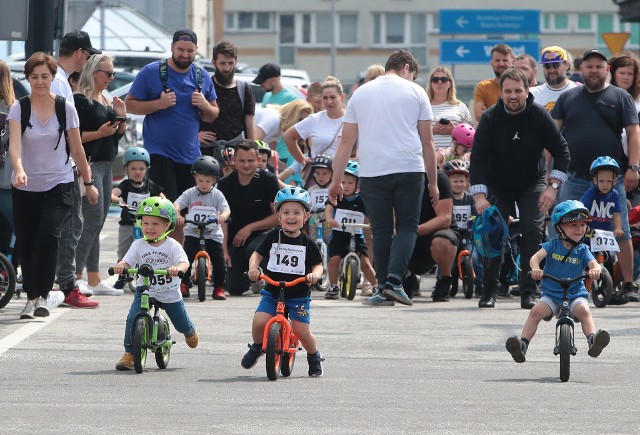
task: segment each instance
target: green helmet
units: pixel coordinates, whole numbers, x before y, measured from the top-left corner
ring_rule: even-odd
[[[155,243],[163,239],[176,228],[176,220],[177,220],[175,208],[169,200],[159,197],[151,197],[142,201],[139,206],[136,215],[137,224],[142,228],[141,217],[144,216],[154,216],[162,218],[168,221],[169,223],[164,233],[159,237],[149,242]],[[145,235],[144,237],[145,240],[149,241]]]

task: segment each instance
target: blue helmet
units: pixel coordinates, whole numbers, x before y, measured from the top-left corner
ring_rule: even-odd
[[[134,161],[143,161],[146,163],[147,167],[150,166],[150,157],[148,153],[144,148],[138,147],[129,147],[125,152],[123,159],[123,165],[126,166],[129,162]]]
[[[355,176],[357,178],[359,178],[359,170],[360,164],[358,161],[354,160],[349,160],[347,164],[345,169],[345,173],[348,174]]]
[[[600,156],[593,161],[590,168],[590,175],[595,176],[598,171],[604,169],[608,169],[613,170],[616,174],[620,174],[620,168],[618,164],[615,160],[608,156]]]
[[[575,200],[568,200],[560,203],[555,207],[551,216],[551,221],[554,226],[564,223],[575,221],[582,221],[589,222],[591,219],[588,210],[582,202]]]
[[[311,201],[310,196],[308,192],[302,188],[298,186],[289,186],[291,187],[286,187],[279,190],[275,197],[274,204],[276,212],[279,210],[280,206],[286,202],[298,202],[302,204],[305,208],[308,213],[311,209]]]

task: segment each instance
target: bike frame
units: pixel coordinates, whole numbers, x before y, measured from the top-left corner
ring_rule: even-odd
[[[199,259],[203,257],[206,259],[206,268],[207,280],[211,280],[211,270],[212,272],[211,260],[206,248],[206,244],[205,231],[204,231],[209,224],[218,224],[218,219],[214,216],[210,216],[205,222],[198,222],[191,220],[185,220],[185,223],[195,224],[199,231],[199,240],[198,238],[199,249],[196,253],[192,265],[192,273],[196,283],[198,278],[197,273],[197,264]]]
[[[368,228],[371,226],[368,224],[348,223],[344,222],[337,225],[344,231],[348,228],[350,228],[349,232],[350,234],[349,248],[349,252],[342,259],[340,265],[340,275],[341,277],[346,275],[346,271],[349,259],[354,258],[356,262],[357,266],[358,276],[360,275],[361,269],[361,261],[359,257],[356,252],[356,241],[355,228]]]
[[[315,235],[315,242],[319,249],[321,253],[324,271],[323,276],[327,275],[328,280],[328,248],[324,240],[324,208],[312,214],[315,221],[316,228]]]
[[[455,230],[457,230],[460,235],[458,246],[457,260],[458,276],[459,279],[463,278],[462,267],[462,263],[463,257],[467,256],[471,258],[471,252],[465,248],[461,248],[467,245],[467,240],[469,237],[469,230],[465,230],[464,228],[459,228]],[[473,272],[473,278],[476,279],[475,273],[475,269]]]

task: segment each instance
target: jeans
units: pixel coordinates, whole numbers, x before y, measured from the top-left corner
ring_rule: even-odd
[[[190,335],[194,332],[195,328],[186,311],[183,301],[181,300],[174,303],[163,303],[163,308],[177,331],[183,334]],[[132,353],[132,323],[136,314],[140,311],[141,299],[141,295],[140,288],[137,288],[127,318],[124,339],[124,344],[125,352]]]
[[[417,236],[417,230],[425,186],[425,173],[403,173],[372,177],[361,177],[360,182],[362,196],[371,225],[372,237],[374,241],[373,248],[374,267],[376,271],[376,277],[379,284],[386,283],[391,276],[401,283],[413,252]],[[394,221],[395,223],[395,238],[394,235]]]
[[[234,247],[232,243],[233,238],[229,238],[228,248],[228,252],[231,259],[232,267],[227,268],[226,280],[228,293],[233,296],[239,296],[248,290],[250,282],[243,274],[248,271],[249,258],[266,237],[266,233],[253,233],[244,245],[239,247]],[[265,258],[261,266],[265,271],[267,258]]]
[[[58,253],[56,273],[57,278],[56,283],[58,283],[60,290],[68,294],[74,286],[75,278],[75,266],[74,266],[76,251],[82,232],[83,223],[82,208],[82,201],[77,172],[75,178],[76,182],[71,187],[71,211],[65,219],[62,225],[61,233],[58,244]]]
[[[537,252],[542,241],[542,233],[544,221],[544,216],[537,206],[540,195],[546,188],[545,180],[541,179],[535,184],[518,192],[502,192],[489,189],[489,198],[495,195],[496,205],[506,222],[515,202],[519,208],[520,216],[520,227],[522,235],[520,246],[520,264],[519,283],[522,297],[526,296],[536,289],[535,281],[529,277],[527,273],[531,270],[529,262],[531,257]],[[483,282],[483,295],[494,295],[499,285],[500,270],[503,262],[503,255],[492,258],[483,258],[483,267],[484,271]]]

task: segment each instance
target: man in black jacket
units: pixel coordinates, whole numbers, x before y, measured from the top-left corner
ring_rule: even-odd
[[[570,157],[566,142],[546,109],[533,103],[533,96],[529,94],[527,77],[523,71],[510,68],[500,76],[500,98],[496,104],[484,112],[475,135],[470,169],[471,193],[475,196],[477,213],[481,214],[490,205],[489,200],[495,198],[495,203],[505,220],[516,203],[520,212],[520,227],[522,232],[519,282],[521,290],[521,308],[532,309],[535,283],[527,274],[530,270],[529,261],[541,242],[544,214],[553,206],[560,184],[566,180]],[[499,282],[499,274],[503,259],[499,256],[495,258],[483,258],[484,271],[483,291],[479,304],[480,308],[494,308],[496,293]],[[548,184],[545,175],[544,149],[549,151],[553,158],[553,166]]]

